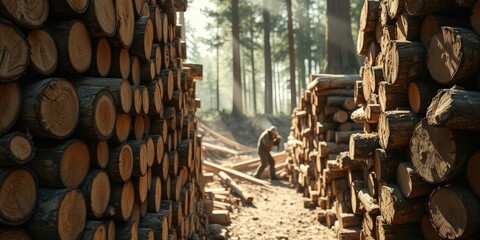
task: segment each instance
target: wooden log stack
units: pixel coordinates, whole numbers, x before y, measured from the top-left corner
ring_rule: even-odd
[[[187,10],[187,0],[134,0],[26,1],[0,2],[0,43],[4,49],[0,63],[0,223],[0,239],[201,239],[205,237],[208,223],[203,210],[204,188],[201,155],[201,136],[197,131],[196,109],[201,105],[195,94],[196,80],[202,80],[202,66],[186,62],[184,31],[183,26],[177,25],[176,14]]]
[[[351,119],[364,125],[363,132],[350,135],[349,149],[339,154],[335,161],[327,161],[326,166],[312,173],[330,173],[332,168],[337,170],[330,185],[320,185],[320,192],[316,206],[320,207],[319,219],[338,229],[338,239],[475,239],[479,238],[478,220],[480,216],[480,179],[476,173],[478,166],[478,141],[480,102],[480,90],[478,82],[480,78],[479,51],[480,37],[478,33],[480,1],[463,1],[365,0],[360,18],[360,29],[357,45],[358,54],[365,56],[365,63],[360,70],[362,80],[355,83],[354,100],[362,106],[351,114]],[[302,161],[307,153],[320,151],[320,147],[303,149],[304,137],[297,134],[298,117],[293,115],[291,141],[299,144],[290,148],[292,162]],[[300,109],[306,109],[303,115],[308,116],[311,103],[301,100]],[[351,213],[361,219],[361,224],[347,224],[353,222]],[[347,182],[343,184],[339,172],[343,172],[343,180],[347,175]],[[290,173],[293,177],[296,173],[293,167]]]

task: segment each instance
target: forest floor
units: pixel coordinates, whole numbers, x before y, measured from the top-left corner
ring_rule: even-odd
[[[291,240],[302,239],[322,239],[326,240],[335,239],[335,232],[317,221],[317,211],[304,208],[302,194],[296,192],[292,184],[285,180],[279,180],[277,181],[272,181],[272,187],[268,188],[243,182],[238,181],[239,184],[254,197],[253,205],[240,205],[231,212],[232,223],[227,228],[227,233],[228,239],[238,240],[251,239],[287,239]],[[253,148],[256,147],[257,139],[263,130],[273,125],[277,126],[281,135],[286,139],[289,133],[291,124],[289,116],[277,117],[269,117],[263,116],[235,118],[225,114],[221,114],[212,118],[200,118],[203,123],[225,136],[240,143]],[[228,159],[213,159],[217,162],[223,164],[232,161],[232,158]]]

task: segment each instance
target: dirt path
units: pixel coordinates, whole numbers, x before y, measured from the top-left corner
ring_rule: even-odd
[[[272,191],[262,187],[245,183],[241,183],[242,187],[254,196],[254,206],[241,206],[232,213],[232,222],[228,228],[230,239],[287,239],[291,240],[302,239],[320,239],[325,240],[336,239],[334,231],[319,223],[316,219],[316,211],[303,208],[303,202],[302,195],[297,193],[287,181],[273,181]]]

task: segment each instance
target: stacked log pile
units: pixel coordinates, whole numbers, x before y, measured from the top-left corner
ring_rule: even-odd
[[[340,195],[350,195],[350,204],[336,196],[335,210],[338,221],[338,239],[479,239],[478,220],[480,216],[479,179],[475,173],[478,167],[477,134],[479,130],[480,94],[478,84],[480,69],[480,59],[478,21],[480,1],[412,1],[408,0],[392,1],[376,1],[366,0],[361,13],[359,38],[357,42],[358,53],[366,57],[365,64],[360,70],[363,79],[356,83],[355,100],[363,106],[351,114],[352,121],[364,123],[364,132],[351,135],[348,150],[339,154],[336,162],[342,170],[348,171],[348,190]],[[340,210],[345,210],[354,212],[363,222],[355,228],[345,228]],[[331,224],[331,205],[318,204],[327,211],[318,214]],[[358,171],[357,179],[352,173]]]
[[[97,0],[23,1],[1,1],[0,8],[0,41],[4,51],[0,59],[0,189],[0,239],[199,239],[204,237],[207,224],[203,209],[204,188],[201,155],[201,137],[198,133],[195,113],[200,104],[195,95],[195,81],[202,78],[201,65],[185,63],[186,55],[183,27],[176,22],[177,12],[186,12],[187,0]]]

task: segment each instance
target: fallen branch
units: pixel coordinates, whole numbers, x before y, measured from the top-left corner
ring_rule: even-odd
[[[234,191],[236,192],[245,203],[250,203],[250,205],[253,201],[253,196],[249,193],[244,190],[228,175],[225,172],[221,171],[219,173],[218,171],[218,176]]]

